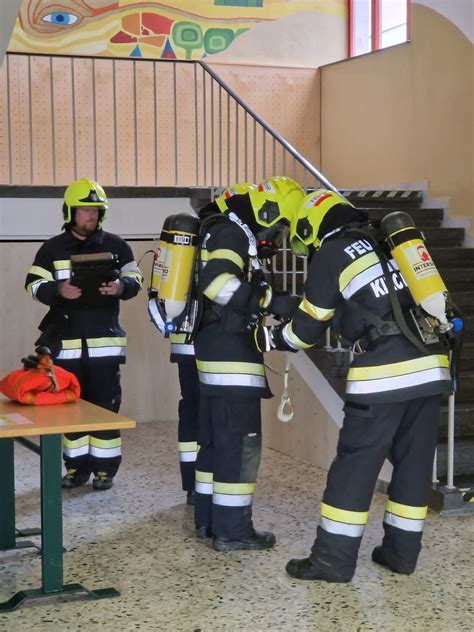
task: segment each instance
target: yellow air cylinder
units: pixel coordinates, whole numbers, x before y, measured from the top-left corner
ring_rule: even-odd
[[[199,221],[197,217],[185,213],[170,216],[167,228],[166,258],[162,270],[159,297],[163,304],[166,315],[166,328],[169,332],[174,331],[173,320],[181,315],[185,309],[190,297],[190,293],[199,229]]]
[[[440,321],[442,328],[449,328],[446,312],[448,293],[447,289],[426,247],[422,234],[416,228],[413,220],[408,213],[398,211],[389,214],[382,219],[380,227],[393,257],[416,303],[422,307],[426,312]]]
[[[159,241],[154,254],[151,278],[150,287],[150,291],[155,296],[159,293],[160,289],[163,270],[166,259],[167,246],[169,230],[170,217],[166,217],[164,221]]]

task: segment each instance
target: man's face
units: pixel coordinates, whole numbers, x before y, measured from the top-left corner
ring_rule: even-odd
[[[73,226],[73,230],[77,231],[80,235],[90,235],[96,230],[99,218],[99,207],[80,207],[75,209],[75,218]]]

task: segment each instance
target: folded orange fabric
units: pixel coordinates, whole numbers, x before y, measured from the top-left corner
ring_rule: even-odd
[[[77,401],[80,397],[80,385],[75,375],[55,365],[49,370],[53,372],[51,376],[43,369],[18,369],[7,375],[0,383],[0,391],[11,399],[24,404],[37,405],[61,404]]]

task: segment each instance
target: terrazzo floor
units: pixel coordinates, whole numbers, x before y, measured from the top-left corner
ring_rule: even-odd
[[[288,558],[306,556],[314,538],[318,507],[325,481],[325,471],[269,450],[264,450],[254,509],[255,527],[273,530],[278,537],[275,549],[262,552],[216,553],[207,542],[194,539],[193,515],[180,488],[176,450],[176,423],[170,422],[139,424],[137,429],[124,432],[124,461],[113,490],[94,493],[89,486],[64,493],[65,583],[81,583],[92,589],[113,586],[121,591],[120,598],[59,603],[32,602],[11,613],[0,615],[1,632],[138,631],[142,632],[297,631],[345,632],[368,631],[471,632],[474,628],[474,516],[444,518],[429,512],[423,549],[416,573],[409,577],[396,575],[371,563],[370,550],[381,541],[384,495],[376,492],[362,545],[356,575],[351,584],[332,584],[296,581],[285,574],[284,567]],[[39,457],[16,445],[17,497],[17,527],[39,526]],[[10,597],[15,591],[40,586],[40,559],[31,549],[0,554],[0,602]]]

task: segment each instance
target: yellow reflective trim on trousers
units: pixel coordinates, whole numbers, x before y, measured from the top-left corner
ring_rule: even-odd
[[[169,339],[171,343],[185,343],[187,336],[187,334],[179,334],[174,333],[170,334]]]
[[[88,347],[93,348],[108,347],[115,346],[119,346],[126,347],[126,337],[100,337],[98,338],[87,338],[86,341]]]
[[[368,512],[358,512],[340,509],[321,502],[321,516],[334,521],[356,525],[365,525],[368,520]]]
[[[339,280],[339,289],[341,293],[357,275],[379,262],[378,256],[373,252],[361,257],[345,268],[340,275]]]
[[[225,259],[230,260],[238,266],[240,270],[244,270],[244,262],[242,258],[235,252],[229,249],[216,249],[209,253],[208,260],[209,261],[216,259],[221,259],[219,260]]]
[[[89,443],[90,436],[86,435],[74,440],[69,439],[66,437],[64,437],[63,442],[64,447],[71,448],[71,449],[83,447],[90,444]]]
[[[236,278],[235,275],[228,273],[222,273],[215,278],[207,287],[204,291],[205,296],[210,300],[214,300],[217,295],[227,281],[233,278]]]
[[[62,270],[71,269],[71,261],[69,260],[56,260],[52,262],[55,269],[56,270]]]
[[[213,493],[236,495],[246,495],[254,493],[256,484],[254,483],[225,483],[213,481]]]
[[[209,253],[207,250],[203,249],[202,249],[200,253],[200,261],[205,262],[207,262],[209,259]]]
[[[53,281],[54,279],[52,273],[45,269],[39,266],[34,265],[29,268],[28,274],[32,274],[40,277],[44,279],[49,281]]]
[[[284,339],[292,348],[297,349],[306,349],[311,347],[313,345],[305,343],[294,334],[292,327],[292,321],[283,328],[282,333]]]
[[[196,363],[198,370],[205,373],[220,373],[247,374],[263,376],[265,375],[265,370],[263,365],[255,363],[245,362],[229,362],[207,361],[201,361],[197,360]]]
[[[61,341],[63,350],[81,349],[82,343],[81,339],[64,339]]]
[[[309,302],[307,298],[304,296],[302,301],[299,305],[299,309],[306,313],[315,319],[319,321],[326,321],[330,319],[334,314],[335,310],[331,309],[321,308]]]
[[[197,482],[206,483],[212,483],[213,481],[213,473],[211,472],[204,472],[196,470],[195,473],[195,479]]]
[[[197,443],[198,442],[195,441],[191,442],[178,442],[178,448],[179,452],[196,452],[197,450]]]
[[[417,520],[423,520],[426,518],[428,507],[426,506],[421,507],[411,506],[406,505],[394,502],[389,499],[386,504],[386,511],[398,516],[405,518]]]
[[[348,381],[369,380],[373,380],[410,374],[429,369],[438,368],[449,368],[449,360],[447,356],[439,354],[385,365],[366,367],[355,367],[350,369],[347,379]]]
[[[116,438],[112,439],[102,439],[94,437],[90,437],[90,441],[89,444],[94,447],[99,448],[106,449],[110,449],[119,447],[122,445],[122,441],[121,437]]]

